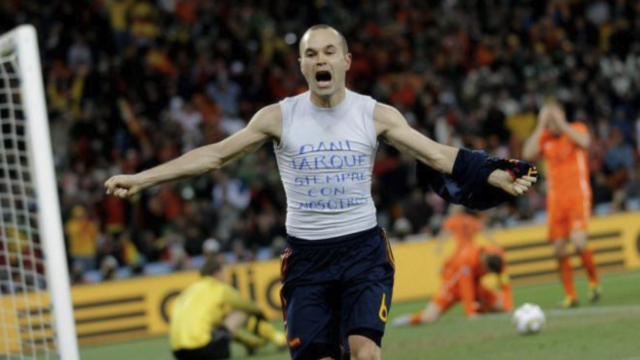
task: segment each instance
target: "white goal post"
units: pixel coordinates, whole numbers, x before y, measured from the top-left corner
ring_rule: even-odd
[[[35,27],[24,25],[0,36],[0,122],[2,130],[0,141],[0,359],[51,359],[74,360],[79,359],[57,190],[37,38]]]

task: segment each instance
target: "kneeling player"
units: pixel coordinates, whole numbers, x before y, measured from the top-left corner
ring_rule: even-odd
[[[443,273],[441,287],[434,299],[430,301],[425,309],[414,314],[399,317],[392,323],[396,326],[413,325],[435,323],[440,317],[445,312],[458,302],[462,301],[466,315],[471,318],[481,313],[510,311],[512,307],[512,296],[511,287],[506,274],[506,267],[502,249],[492,246],[479,247],[470,244],[445,266]],[[491,272],[499,275],[501,291],[490,290],[481,284],[482,277]]]
[[[170,320],[170,340],[171,348],[176,359],[181,360],[208,360],[227,359],[231,357],[230,345],[232,340],[242,343],[250,353],[272,341],[279,348],[286,348],[286,338],[284,334],[278,331],[268,322],[264,320],[262,309],[249,300],[241,298],[238,292],[231,286],[223,281],[224,277],[223,266],[216,258],[210,257],[205,262],[200,270],[202,278],[185,289],[176,300]]]

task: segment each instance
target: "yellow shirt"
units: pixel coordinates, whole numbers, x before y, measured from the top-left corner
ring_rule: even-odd
[[[513,136],[519,140],[524,142],[532,132],[536,125],[536,117],[534,113],[530,112],[526,112],[522,113],[518,113],[513,115],[506,120],[506,126],[510,131]]]
[[[176,300],[170,317],[170,345],[172,350],[201,348],[210,342],[213,328],[222,324],[225,316],[231,308],[257,314],[261,312],[260,308],[248,299],[244,299],[233,287],[210,276],[205,276],[185,289]]]
[[[67,222],[65,229],[69,239],[70,250],[71,256],[95,257],[97,247],[96,242],[99,234],[98,229],[90,220],[72,219]]]
[[[127,28],[127,17],[130,6],[133,4],[133,0],[129,0],[117,1],[112,0],[107,3],[107,7],[109,11],[111,25],[113,30],[118,31],[125,31]]]
[[[147,38],[154,38],[159,34],[160,30],[155,21],[157,16],[156,9],[154,6],[148,3],[140,2],[133,5],[129,13],[132,20],[131,30],[134,37]]]

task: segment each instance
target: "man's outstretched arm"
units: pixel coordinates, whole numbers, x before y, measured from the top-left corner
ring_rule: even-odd
[[[170,181],[197,176],[209,171],[219,169],[255,150],[271,138],[279,141],[282,127],[282,114],[280,105],[276,104],[265,107],[256,114],[245,128],[238,132],[219,142],[194,149],[173,160],[137,174],[131,175],[116,175],[105,181],[106,193],[125,198],[133,195],[148,187]]]
[[[377,136],[382,137],[399,150],[410,155],[439,172],[446,174],[453,174],[456,161],[460,151],[456,148],[440,144],[428,138],[409,126],[402,114],[392,106],[377,104],[374,111],[374,120]],[[514,196],[524,195],[537,179],[528,175],[514,180],[508,172],[501,170],[495,170],[487,177],[487,183],[502,190]]]
[[[403,115],[396,109],[390,106],[378,103],[375,107],[374,112],[374,120],[376,127],[377,136],[382,137],[391,145],[400,151],[414,157],[439,172],[447,174],[452,173],[455,160],[458,154],[459,149],[438,143],[428,138],[409,126]]]

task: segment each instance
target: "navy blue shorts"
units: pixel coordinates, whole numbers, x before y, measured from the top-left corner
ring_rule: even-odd
[[[282,277],[283,283],[281,294],[285,324],[290,351],[293,359],[298,360],[326,357],[341,358],[343,354],[348,352],[348,335],[360,335],[368,337],[380,345],[391,306],[395,267],[392,252],[383,228],[376,227],[369,230],[332,239],[310,241],[288,236],[288,245],[284,250],[282,256]]]

